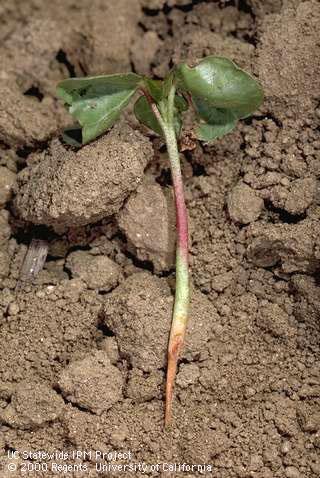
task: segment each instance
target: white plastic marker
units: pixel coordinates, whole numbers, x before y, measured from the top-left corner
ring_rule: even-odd
[[[24,259],[21,269],[18,282],[17,284],[17,288],[21,287],[22,283],[33,282],[33,281],[42,269],[46,261],[47,256],[48,252],[48,242],[44,240],[36,239],[32,239]]]

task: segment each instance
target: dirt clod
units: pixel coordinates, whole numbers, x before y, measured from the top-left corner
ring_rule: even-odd
[[[192,384],[196,383],[200,376],[200,374],[199,367],[195,364],[183,364],[180,366],[180,370],[177,376],[176,382],[181,388],[185,388]]]
[[[170,324],[170,312],[172,305],[172,300],[169,287],[164,280],[158,279],[149,274],[139,273],[131,276],[108,296],[104,308],[104,319],[106,324],[116,335],[120,353],[124,357],[128,358],[133,367],[137,367],[146,372],[162,368],[166,359],[166,346]]]
[[[238,183],[233,189],[229,195],[227,203],[228,205],[228,211],[230,216],[233,221],[242,224],[248,224],[256,220],[260,215],[263,208],[263,200],[257,196],[256,192],[247,185],[242,183]]]
[[[146,376],[144,374],[141,370],[137,369],[133,369],[129,375],[129,379],[126,391],[126,397],[133,399],[137,403],[149,401],[160,396],[160,391],[163,387],[164,375],[161,371],[156,371],[151,373]]]
[[[132,366],[147,372],[164,367],[166,362],[166,352],[169,335],[173,298],[166,281],[146,273],[138,273],[131,276],[107,297],[104,307],[104,319],[106,324],[116,335],[121,355],[129,360]],[[194,292],[191,302],[189,325],[185,347],[181,356],[190,361],[198,359],[210,337],[214,324],[217,319],[215,310],[205,296]]]
[[[101,138],[75,152],[55,139],[51,144],[49,150],[33,158],[35,162],[18,175],[19,189],[15,203],[18,212],[22,218],[35,224],[43,224],[57,226],[77,226],[91,223],[118,212],[127,196],[136,189],[142,179],[144,168],[152,156],[152,150],[148,140],[123,123]]]
[[[152,31],[148,31],[142,36],[137,38],[131,50],[132,58],[135,68],[135,70],[141,74],[150,75],[150,63],[152,63],[157,51],[160,47],[162,43],[157,33]]]
[[[83,408],[87,409],[94,413],[99,414],[107,410],[114,404],[120,400],[122,396],[123,379],[121,373],[116,367],[112,365],[106,353],[102,351],[97,351],[93,356],[89,356],[79,361],[73,362],[64,369],[58,381],[58,384],[66,400],[76,404]]]
[[[88,62],[88,68],[91,75],[96,74],[111,74],[117,72],[125,72],[130,70],[130,50],[132,43],[137,36],[138,32],[138,24],[141,13],[139,0],[108,0],[108,2],[102,2],[99,0],[93,0],[86,14],[87,23],[90,25],[88,37],[90,46],[92,51],[91,56]]]
[[[16,84],[1,80],[0,83],[0,108],[2,112],[0,120],[0,140],[7,144],[16,148],[28,146],[33,146],[38,143],[42,143],[48,140],[52,135],[58,131],[58,118],[50,112],[50,106],[53,100],[49,98],[45,102],[39,103],[38,100],[32,97],[23,95]]]
[[[289,191],[289,193],[284,206],[284,209],[290,213],[290,214],[297,215],[304,213],[307,208],[312,204],[316,194],[317,188],[317,181],[313,178],[307,178],[305,179],[297,180],[292,186]]]
[[[55,95],[55,89],[57,82],[70,74],[67,67],[61,60],[63,56],[73,62],[74,73],[81,75],[81,69],[79,65],[85,57],[84,53],[88,46],[84,36],[65,18],[26,18],[25,24],[14,29],[1,46],[0,55],[4,58],[1,67],[2,77],[8,78],[11,84],[16,83],[20,88],[20,94],[35,98],[34,109],[35,115],[45,94]]]
[[[119,281],[121,269],[114,261],[105,256],[94,256],[85,251],[75,251],[69,255],[66,262],[66,266],[71,272],[73,277],[75,278],[79,277],[84,281],[89,289],[94,289],[102,291],[108,291],[116,286]]]
[[[258,326],[265,330],[272,335],[276,337],[286,338],[290,333],[290,329],[288,326],[288,317],[287,313],[280,308],[277,304],[269,304],[263,307],[258,316],[257,321]]]
[[[10,404],[0,413],[0,422],[4,423],[14,428],[25,429],[40,427],[47,423],[58,419],[64,411],[64,401],[55,391],[42,384],[38,384],[29,382],[20,382],[13,394]]]
[[[320,87],[319,80],[319,67],[318,60],[314,61],[315,58],[319,58],[319,46],[316,40],[318,33],[318,20],[320,13],[320,7],[318,1],[308,1],[306,2],[298,2],[296,7],[289,2],[283,5],[281,14],[267,15],[264,20],[263,31],[259,48],[259,54],[257,59],[259,75],[266,92],[266,96],[272,103],[275,110],[283,117],[287,112],[285,107],[282,114],[278,106],[280,102],[284,105],[288,105],[297,111],[305,110],[311,107],[312,99]]]
[[[299,471],[296,467],[290,466],[288,466],[285,470],[285,476],[288,478],[301,478],[301,475]]]
[[[139,259],[151,261],[156,272],[167,270],[173,267],[175,258],[175,219],[174,204],[172,194],[170,190],[163,190],[159,184],[147,182],[138,187],[136,194],[131,196],[120,213],[119,216],[119,225],[126,236],[129,243],[129,246]]]
[[[0,347],[2,351],[0,358],[0,377],[2,382],[8,383],[26,380],[34,381],[40,379],[45,382],[53,383],[65,365],[67,358],[75,360],[87,349],[91,350],[95,348],[96,329],[99,308],[95,300],[90,300],[90,295],[79,288],[72,279],[56,286],[47,286],[18,295],[15,301],[19,307],[19,313],[9,319],[1,322],[0,339]],[[6,293],[1,290],[0,297],[1,310],[6,310],[9,304],[14,301],[12,294],[7,289]],[[14,374],[10,370],[10,365],[13,361],[16,366]],[[80,304],[80,296],[83,297]]]

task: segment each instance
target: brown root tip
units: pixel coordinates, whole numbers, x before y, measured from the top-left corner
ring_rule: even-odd
[[[176,373],[177,365],[177,363],[169,354],[168,361],[167,375],[166,388],[166,392],[165,415],[165,428],[166,428],[171,424],[172,416],[172,411],[173,391],[174,381]]]
[[[167,371],[166,388],[165,418],[165,428],[169,427],[171,423],[172,419],[172,411],[173,393],[175,378],[177,370],[177,364],[180,351],[182,347],[183,342],[183,338],[179,335],[174,337],[171,344],[169,344],[168,359]]]

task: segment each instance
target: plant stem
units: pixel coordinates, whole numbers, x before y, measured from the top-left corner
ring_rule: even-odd
[[[170,425],[172,414],[173,389],[177,368],[178,359],[184,340],[187,324],[189,300],[189,278],[188,255],[188,222],[187,211],[185,203],[183,183],[176,137],[174,127],[172,124],[164,129],[165,138],[171,167],[175,199],[176,213],[177,242],[176,251],[176,288],[172,322],[168,350],[168,358],[166,388],[165,426]]]
[[[185,203],[183,181],[181,171],[180,160],[174,123],[174,109],[175,87],[172,85],[168,98],[167,116],[165,122],[162,126],[167,148],[170,164],[173,183],[175,199],[177,240],[176,251],[176,287],[174,307],[168,349],[168,357],[166,387],[165,426],[170,424],[172,416],[172,407],[174,383],[177,370],[178,359],[183,345],[187,324],[189,300],[189,277],[188,254],[188,217]]]
[[[166,428],[171,422],[172,416],[172,410],[173,392],[178,360],[184,341],[188,318],[189,296],[189,276],[188,253],[188,217],[185,203],[183,182],[180,164],[180,160],[174,123],[174,112],[175,86],[172,84],[166,104],[159,109],[148,92],[143,91],[149,103],[152,110],[160,125],[163,132],[167,148],[169,158],[174,190],[176,213],[176,227],[177,233],[176,256],[176,283],[175,298],[168,349],[168,356],[166,386],[165,423]]]

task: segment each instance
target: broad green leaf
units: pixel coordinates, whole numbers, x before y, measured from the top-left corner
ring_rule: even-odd
[[[163,135],[162,130],[145,96],[141,96],[136,102],[134,106],[134,112],[137,119],[143,124],[161,136]]]
[[[186,64],[182,64],[176,68],[176,78],[178,88],[204,100],[212,106],[220,108],[232,109],[238,118],[243,118],[248,116],[261,105],[263,98],[262,88],[258,82],[229,59],[221,57],[209,56],[200,61],[198,65],[194,67],[190,67]]]
[[[219,124],[199,123],[196,127],[195,132],[197,139],[202,140],[200,141],[210,142],[214,140],[222,137],[233,130],[236,124],[236,121],[231,121],[228,123],[223,124]]]
[[[213,107],[208,103],[202,99],[196,97],[192,97],[193,103],[201,119],[208,123],[213,124],[217,124],[221,125],[238,119],[236,114],[232,109],[220,108]]]
[[[199,98],[193,98],[193,102],[199,116],[200,121],[195,130],[197,138],[203,141],[207,141],[208,142],[221,137],[230,132],[235,127],[237,120],[237,115],[233,111],[233,110],[216,108],[211,106],[205,101]]]
[[[121,112],[128,104],[135,91],[125,90],[114,94],[96,98],[76,101],[70,108],[70,112],[79,122],[83,128],[82,134],[83,138],[83,144],[85,144],[99,136],[114,124],[118,119]]]
[[[91,97],[100,96],[126,90],[136,89],[141,81],[141,76],[131,73],[125,74],[105,75],[92,77],[76,78],[70,78],[60,82],[57,87],[57,95],[68,104],[71,105],[76,100],[85,96]]]
[[[79,122],[82,127],[82,135],[83,145],[99,136],[112,126],[119,117],[121,112],[128,104],[131,98],[139,85],[141,77],[132,73],[127,74],[111,75],[82,78],[73,78],[62,81],[58,85],[57,92],[57,96],[64,100],[70,106],[69,110],[73,117]]]

